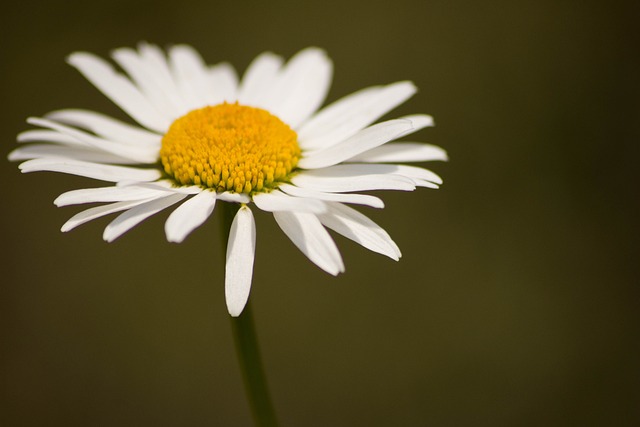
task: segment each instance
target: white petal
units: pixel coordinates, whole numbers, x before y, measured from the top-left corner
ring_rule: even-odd
[[[270,52],[265,52],[254,59],[247,69],[243,77],[238,96],[238,101],[243,104],[257,107],[270,108],[268,101],[267,96],[274,86],[278,77],[278,73],[283,63],[283,58]]]
[[[62,232],[67,232],[80,225],[103,216],[122,211],[135,207],[148,202],[154,199],[142,199],[144,200],[125,201],[94,207],[83,211],[75,215],[64,224],[61,229]]]
[[[410,129],[401,136],[404,136],[416,132],[424,128],[434,126],[434,121],[432,116],[424,114],[417,114],[413,115],[405,116],[399,118],[399,120],[410,120],[412,123],[412,128]]]
[[[54,131],[37,129],[39,130],[32,130],[21,132],[17,137],[17,141],[20,143],[24,143],[38,141],[80,147],[86,147],[86,144],[85,144],[73,137]]]
[[[339,174],[332,174],[331,168],[302,172],[294,176],[290,181],[296,186],[307,189],[325,192],[335,192],[340,193],[358,191],[381,190],[390,190],[411,191],[415,190],[415,184],[413,180],[399,175],[375,174],[355,174],[349,175],[342,172]]]
[[[217,194],[217,199],[223,201],[233,203],[249,203],[252,199],[246,194],[241,193],[225,192]]]
[[[242,206],[238,211],[233,221],[229,234],[229,239],[227,248],[225,274],[225,296],[229,314],[234,317],[239,316],[243,310],[249,297],[252,279],[256,240],[256,231],[254,219],[251,211],[247,206]]]
[[[332,63],[323,50],[316,48],[307,48],[295,55],[286,65],[281,73],[277,87],[271,94],[275,102],[268,109],[293,128],[297,127],[320,107],[326,97],[331,83],[333,67]]]
[[[154,190],[162,191],[170,193],[178,193],[182,194],[189,195],[197,194],[203,191],[201,187],[192,185],[193,186],[175,186],[174,182],[168,179],[151,182],[137,182],[133,181],[129,182],[121,182],[117,185],[125,187],[132,186]]]
[[[438,175],[431,171],[420,167],[403,165],[381,164],[347,164],[343,165],[338,165],[331,168],[332,171],[337,174],[344,173],[348,175],[352,173],[371,174],[396,174],[413,179],[429,181],[438,184],[443,184],[442,180]]]
[[[421,143],[403,142],[401,143],[392,143],[381,146],[360,154],[349,159],[349,161],[356,162],[379,163],[392,163],[413,162],[434,161],[438,160],[447,162],[448,158],[446,151],[439,147],[434,145]]]
[[[412,166],[388,164],[374,164],[350,163],[337,165],[322,169],[302,172],[298,175],[309,175],[319,177],[338,177],[351,179],[359,176],[374,175],[396,175],[411,179],[412,181],[417,182],[416,180],[428,181],[437,184],[442,184],[442,179],[436,174],[429,170],[423,168]]]
[[[298,132],[300,144],[303,149],[310,150],[325,148],[338,143],[355,134],[381,117],[389,111],[404,102],[416,92],[416,88],[411,82],[403,81],[383,87],[373,87],[362,90],[341,99],[323,109],[302,126]]]
[[[317,149],[322,148],[325,144],[315,143],[315,139],[324,137],[325,136],[330,137],[333,135],[326,135],[330,132],[334,132],[342,126],[346,125],[352,120],[352,115],[360,108],[372,104],[383,88],[382,86],[372,86],[357,91],[341,98],[320,110],[302,125],[297,131],[301,147],[308,149]],[[339,137],[330,139],[334,140],[338,138],[338,142],[344,139]],[[355,129],[354,133],[367,125],[363,125],[360,129]]]
[[[159,148],[161,144],[162,136],[158,134],[150,132],[146,130],[120,121],[93,111],[73,109],[65,109],[49,113],[44,117],[60,122],[88,130],[100,136],[113,141],[130,144],[137,144],[150,145]]]
[[[168,196],[150,201],[135,207],[125,212],[112,221],[105,229],[103,235],[103,239],[108,242],[112,242],[123,234],[149,217],[161,211],[185,198],[185,194],[174,193]]]
[[[206,221],[213,211],[216,201],[216,193],[211,191],[202,191],[190,199],[183,203],[171,213],[165,224],[165,233],[168,241],[179,243],[183,241],[187,235],[200,226]]]
[[[332,201],[365,205],[377,208],[383,208],[385,203],[379,198],[371,195],[355,194],[332,193],[328,193],[305,188],[298,187],[288,184],[280,184],[279,189],[288,194],[295,196],[321,200]]]
[[[33,144],[20,147],[11,152],[7,158],[11,161],[26,160],[30,159],[43,158],[68,159],[107,164],[138,164],[139,162],[87,147],[81,148],[48,144]]]
[[[197,51],[190,46],[186,45],[178,45],[172,47],[169,51],[169,58],[172,72],[183,97],[187,103],[190,109],[201,108],[210,104],[215,98],[211,79],[209,77],[209,71],[202,58]]]
[[[270,212],[283,211],[295,211],[302,212],[321,213],[327,211],[324,202],[317,200],[291,196],[276,190],[269,193],[258,193],[253,196],[253,201],[259,209]]]
[[[178,117],[188,112],[188,106],[184,101],[168,66],[164,52],[156,46],[145,43],[140,43],[138,51],[128,48],[116,49],[111,56],[127,73],[155,107],[167,117]]]
[[[342,142],[320,151],[310,152],[305,152],[303,158],[298,162],[298,167],[305,169],[312,169],[323,168],[335,165],[370,149],[377,147],[401,136],[413,129],[413,124],[411,120],[396,119],[376,124],[360,131],[353,136]]]
[[[367,217],[359,212],[340,203],[329,203],[327,213],[317,216],[323,225],[352,240],[358,243],[369,250],[385,255],[397,261],[401,257],[401,253],[398,247],[384,230]]]
[[[109,202],[132,201],[162,197],[166,192],[147,188],[130,186],[128,187],[120,187],[115,186],[111,187],[107,187],[84,189],[74,190],[63,193],[54,200],[54,204],[59,207],[78,204],[102,202]]]
[[[215,105],[224,102],[232,102],[237,99],[238,83],[238,78],[235,70],[229,63],[220,63],[209,68],[208,74],[210,79],[214,97],[211,100],[211,105]]]
[[[170,117],[165,116],[144,96],[140,90],[121,74],[116,72],[110,64],[98,57],[88,53],[78,52],[69,56],[68,62],[82,73],[90,82],[134,119],[147,128],[159,132],[164,133],[172,121]]]
[[[156,169],[146,169],[118,166],[71,160],[57,159],[49,159],[42,158],[27,161],[19,165],[19,169],[24,173],[39,171],[47,171],[58,172],[87,177],[100,180],[112,182],[125,181],[153,181],[161,177],[161,172]]]
[[[38,126],[45,127],[59,132],[74,138],[90,147],[105,151],[118,156],[128,158],[143,163],[157,163],[159,156],[159,147],[153,146],[140,146],[111,141],[90,134],[49,120],[37,118],[28,118],[28,123]]]
[[[329,234],[314,214],[301,212],[274,212],[274,217],[279,226],[294,244],[299,249],[314,263],[323,270],[334,276],[341,272],[344,272],[344,265],[340,253],[333,240]]]

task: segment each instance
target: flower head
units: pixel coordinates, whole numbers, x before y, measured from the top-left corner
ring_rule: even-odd
[[[239,316],[246,303],[251,285],[256,234],[251,206],[273,213],[276,222],[293,243],[316,265],[333,276],[345,270],[341,256],[327,229],[331,229],[373,251],[398,260],[402,253],[384,230],[348,204],[382,208],[384,203],[377,197],[356,192],[375,190],[413,190],[417,187],[437,188],[442,179],[424,168],[396,164],[448,159],[444,150],[432,145],[412,142],[392,142],[434,123],[429,115],[414,115],[371,124],[414,94],[417,88],[408,81],[363,89],[319,110],[329,89],[333,65],[321,49],[305,48],[286,63],[278,56],[268,52],[256,57],[240,80],[229,63],[207,66],[195,50],[185,45],[172,46],[166,54],[155,45],[141,44],[138,49],[117,49],[112,56],[125,73],[116,70],[111,64],[89,53],[73,53],[67,61],[139,124],[131,125],[96,112],[74,109],[54,111],[43,118],[30,118],[27,122],[39,128],[20,133],[18,141],[25,144],[10,153],[9,160],[27,160],[19,166],[22,172],[52,171],[78,175],[109,182],[114,185],[65,192],[54,201],[57,206],[91,203],[103,203],[78,213],[62,226],[64,232],[97,218],[121,212],[105,229],[103,237],[109,243],[154,214],[178,204],[165,223],[166,238],[172,242],[179,242],[208,219],[218,201],[240,205],[231,227],[227,252],[225,291],[229,314]]]

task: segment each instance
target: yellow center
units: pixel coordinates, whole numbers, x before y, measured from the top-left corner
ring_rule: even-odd
[[[163,138],[160,156],[165,172],[178,183],[184,185],[200,185],[220,191],[233,191],[247,194],[275,188],[279,183],[287,180],[288,176],[295,167],[300,157],[300,149],[297,142],[297,134],[277,117],[262,109],[232,104],[224,103],[195,110],[175,120]]]

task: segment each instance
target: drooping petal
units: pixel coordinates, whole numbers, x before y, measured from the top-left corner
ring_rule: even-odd
[[[75,215],[71,218],[62,226],[61,231],[66,232],[70,231],[78,226],[95,219],[114,213],[123,211],[144,204],[154,199],[143,199],[141,200],[125,201],[108,204],[87,209]]]
[[[38,129],[36,130],[30,130],[22,132],[17,136],[17,141],[20,143],[25,143],[38,141],[41,142],[48,142],[56,144],[78,147],[86,147],[86,144],[85,144],[73,137],[55,131]]]
[[[68,56],[68,62],[77,69],[95,86],[106,96],[142,125],[152,130],[163,133],[167,130],[172,118],[161,113],[133,83],[121,74],[116,72],[110,64],[102,59],[92,54],[82,52],[78,52]]]
[[[277,85],[271,93],[273,101],[269,103],[269,110],[293,128],[297,127],[320,107],[328,92],[332,78],[333,66],[331,61],[323,50],[316,48],[307,48],[294,55],[287,63],[278,79]]]
[[[302,212],[321,213],[326,211],[325,203],[320,200],[291,196],[276,190],[269,193],[258,193],[253,196],[253,201],[259,209],[270,212],[283,211],[293,211]]]
[[[227,248],[225,272],[225,296],[229,314],[234,317],[239,316],[243,310],[249,297],[252,279],[256,240],[256,231],[254,219],[251,211],[247,206],[242,206],[238,211],[232,223],[229,235],[229,239]]]
[[[157,190],[136,186],[131,186],[123,187],[113,186],[111,187],[105,187],[85,189],[74,190],[63,193],[54,200],[54,204],[59,207],[78,204],[105,202],[113,202],[130,201],[157,198],[166,195],[166,191]]]
[[[425,161],[447,161],[448,157],[446,151],[438,146],[423,143],[404,142],[400,143],[392,143],[377,147],[353,157],[348,160],[351,162],[382,163],[424,162]]]
[[[238,101],[244,105],[266,108],[270,107],[268,96],[271,90],[273,90],[283,63],[283,58],[270,52],[265,52],[254,59],[247,69],[243,77],[238,96]]]
[[[211,191],[202,191],[190,199],[183,203],[170,214],[165,224],[165,233],[168,241],[179,243],[183,241],[187,235],[200,226],[209,218],[214,209],[216,201],[216,193]]]
[[[395,139],[405,134],[413,129],[413,124],[411,120],[396,119],[376,124],[360,131],[346,140],[323,150],[305,153],[303,158],[298,162],[298,167],[305,169],[317,169],[335,165],[357,155]]]
[[[192,195],[197,194],[203,191],[201,187],[193,185],[189,186],[175,186],[174,182],[168,179],[156,181],[150,182],[137,182],[133,181],[129,182],[121,182],[117,184],[123,187],[132,186],[149,189],[162,191],[170,193],[178,193],[188,195]]]
[[[401,258],[401,253],[398,247],[388,234],[388,233],[366,216],[355,210],[340,203],[328,203],[328,211],[317,216],[323,225],[352,240],[358,243],[369,250],[385,255],[397,261]]]
[[[137,206],[121,214],[106,227],[103,234],[103,239],[108,242],[113,241],[143,221],[151,216],[184,199],[187,195],[179,193],[173,193],[167,196],[153,200]]]
[[[344,271],[344,265],[340,254],[332,238],[314,214],[301,212],[274,212],[274,217],[279,226],[294,244],[299,249],[315,264],[322,269],[330,274],[335,275]]]
[[[148,145],[160,148],[162,136],[139,127],[133,126],[102,114],[88,110],[72,109],[54,111],[45,115],[46,118],[70,125],[79,127],[90,131],[101,137],[118,142],[136,145]]]
[[[330,193],[319,191],[307,188],[303,188],[288,184],[280,184],[279,189],[286,193],[294,196],[327,201],[331,201],[364,205],[376,208],[384,208],[384,203],[380,198],[370,195],[356,194]]]
[[[414,94],[417,90],[413,83],[407,81],[403,81],[382,87],[373,87],[362,90],[341,99],[326,107],[320,111],[303,125],[298,132],[301,147],[306,150],[314,150],[326,148],[341,142],[368,126],[392,109],[401,104]]]
[[[153,181],[161,177],[161,172],[156,169],[146,169],[102,164],[72,160],[41,158],[39,159],[29,160],[19,165],[19,169],[24,173],[40,171],[47,171],[58,172],[87,177],[99,180],[112,182],[127,181]]]

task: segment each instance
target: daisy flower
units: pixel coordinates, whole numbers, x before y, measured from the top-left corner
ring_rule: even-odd
[[[41,118],[30,118],[26,121],[36,127],[17,136],[22,145],[9,155],[9,160],[26,160],[18,166],[22,172],[53,171],[106,181],[113,185],[64,192],[53,202],[58,206],[92,203],[102,203],[74,215],[61,228],[65,232],[94,219],[120,212],[105,228],[103,238],[110,243],[152,215],[176,205],[164,225],[167,241],[179,242],[208,219],[218,201],[240,205],[231,225],[226,256],[225,293],[229,314],[239,316],[248,300],[252,277],[256,235],[253,207],[269,212],[289,239],[316,265],[333,276],[345,270],[341,256],[327,228],[396,261],[401,255],[399,248],[382,228],[354,208],[350,204],[383,208],[382,199],[362,192],[373,190],[413,191],[416,187],[438,188],[442,181],[436,174],[423,168],[396,164],[448,159],[444,149],[418,142],[392,142],[434,124],[429,115],[412,115],[372,124],[414,94],[417,88],[409,81],[365,88],[320,109],[332,80],[332,63],[321,48],[306,48],[287,61],[271,52],[256,57],[240,80],[232,66],[224,62],[210,67],[192,47],[184,45],[171,46],[166,53],[157,46],[143,43],[136,49],[120,48],[111,55],[121,70],[91,53],[78,52],[68,56],[68,62],[139,125],[132,125],[90,110],[72,109],[54,111]]]

